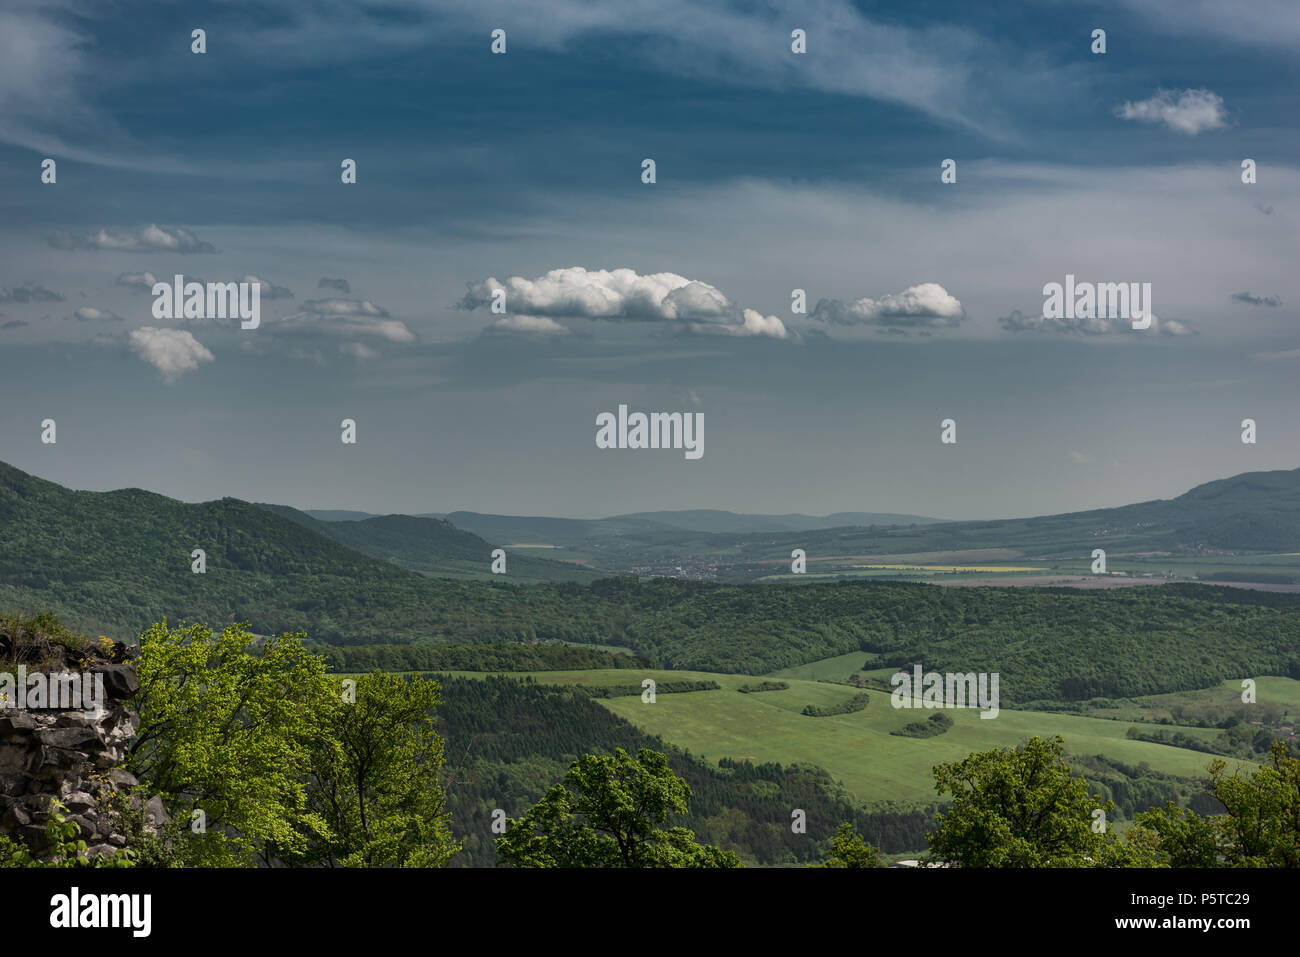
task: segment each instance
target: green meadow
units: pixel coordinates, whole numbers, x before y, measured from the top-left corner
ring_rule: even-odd
[[[599,704],[643,729],[713,762],[724,757],[785,764],[807,762],[822,766],[862,801],[934,801],[932,766],[960,759],[973,751],[1016,746],[1029,737],[1061,734],[1070,754],[1097,755],[1181,777],[1205,779],[1212,755],[1126,738],[1129,722],[1070,714],[1001,710],[996,718],[981,719],[977,710],[950,710],[955,725],[944,735],[923,739],[894,736],[889,733],[934,712],[892,708],[888,693],[870,692],[870,704],[864,711],[827,717],[811,717],[800,714],[805,705],[831,706],[860,693],[855,688],[797,677],[797,671],[838,676],[854,658],[860,666],[863,655],[857,652],[779,673],[791,685],[788,690],[741,694],[735,689],[756,679],[752,676],[688,671],[636,670],[635,684],[648,677],[660,683],[676,680],[713,680],[721,690],[658,694],[654,704],[643,703],[639,696],[600,699]],[[517,673],[543,683],[562,685],[629,684],[630,671],[589,670]],[[1167,724],[1160,727],[1211,740],[1218,730]],[[455,672],[466,677],[481,677],[481,673]]]

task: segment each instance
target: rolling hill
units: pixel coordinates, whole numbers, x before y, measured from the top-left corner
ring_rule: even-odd
[[[1111,551],[1162,551],[1172,553],[1211,550],[1242,552],[1275,552],[1300,551],[1300,473],[1299,469],[1247,473],[1197,486],[1172,500],[1156,500],[1119,507],[1020,519],[947,522],[907,528],[844,528],[775,535],[757,543],[752,537],[724,536],[721,542],[738,549],[745,559],[786,557],[792,547],[833,554],[897,554],[986,549],[1013,549],[1029,557],[1083,557],[1099,546]]]
[[[336,521],[323,521],[288,506],[262,504],[263,508],[366,555],[394,563],[410,570],[430,575],[487,579],[490,575],[490,555],[498,543],[491,543],[444,520],[417,516],[391,515]],[[507,556],[507,569],[513,580],[525,582],[556,581],[591,581],[598,577],[597,572],[575,564],[514,554]]]

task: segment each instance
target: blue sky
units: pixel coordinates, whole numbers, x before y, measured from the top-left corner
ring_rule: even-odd
[[[1298,467],[1297,116],[1300,7],[1288,2],[924,3],[491,2],[111,4],[10,0],[0,23],[0,460],[76,488],[145,487],[191,501],[227,495],[311,507],[594,515],[688,506],[771,512],[896,511],[951,517],[1026,515],[1172,496],[1199,482],[1253,469]],[[1069,274],[1097,282],[1152,282],[1153,329],[1041,323],[1042,287]],[[179,273],[200,281],[262,280],[262,326],[249,332],[218,320],[157,320],[147,282]],[[670,452],[596,450],[594,416],[621,403],[648,410],[704,412],[707,450],[698,462]],[[958,445],[939,445],[939,421],[957,419]],[[358,420],[358,445],[339,443],[341,418]],[[1259,421],[1258,445],[1239,442],[1244,417]],[[40,421],[57,419],[58,444],[40,443]],[[494,288],[508,289],[506,316],[488,309]],[[357,160],[357,183],[340,183],[342,159]],[[940,162],[956,159],[957,183],[940,183]],[[807,54],[791,53],[791,30],[806,30]],[[206,30],[207,53],[190,53],[193,28]],[[1258,182],[1241,183],[1242,159],[1258,163]],[[794,288],[807,291],[808,314],[791,312]],[[57,183],[40,182],[44,158],[57,161]],[[506,54],[489,51],[494,28],[506,30]],[[1093,29],[1106,29],[1106,53],[1091,53]],[[640,181],[645,157],[656,160],[657,182]]]

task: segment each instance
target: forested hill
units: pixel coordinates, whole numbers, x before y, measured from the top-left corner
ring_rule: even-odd
[[[825,554],[890,554],[962,549],[998,548],[1015,549],[1028,556],[1076,558],[1101,545],[1109,549],[1179,551],[1199,549],[1251,552],[1300,551],[1300,469],[1246,473],[1200,485],[1173,499],[1151,501],[1118,507],[1019,519],[950,522],[903,528],[845,528],[766,537],[762,543],[730,537],[725,542],[738,545],[746,559],[786,557],[793,546]]]
[[[410,570],[436,575],[485,578],[490,576],[490,552],[502,542],[490,542],[447,521],[433,518],[393,514],[346,521],[330,521],[318,519],[304,512],[287,506],[263,504],[265,508],[302,526],[367,555],[394,563]],[[594,581],[599,573],[578,565],[514,553],[509,555],[507,571],[515,581]]]
[[[259,635],[300,630],[319,643],[357,645],[545,639],[626,646],[658,667],[758,674],[860,650],[864,669],[919,664],[942,671],[995,671],[1001,673],[1003,704],[1097,696],[1119,697],[1190,689],[1241,676],[1300,675],[1300,596],[1191,585],[1088,591],[989,587],[958,589],[894,582],[725,585],[675,580],[604,579],[591,583],[516,584],[510,581],[461,581],[423,576],[359,553],[272,511],[234,499],[191,505],[137,489],[105,493],[75,492],[0,465],[0,611],[54,611],[78,629],[131,640],[153,621],[247,622]],[[191,551],[206,551],[206,573],[192,572]]]

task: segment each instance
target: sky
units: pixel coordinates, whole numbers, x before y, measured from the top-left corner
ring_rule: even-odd
[[[888,511],[957,519],[1029,516],[1173,497],[1200,483],[1251,470],[1300,468],[1300,219],[1300,6],[1291,1],[1129,0],[1008,4],[540,0],[162,3],[7,0],[0,12],[0,461],[75,489],[142,487],[191,502],[230,496],[309,508],[595,516],[684,507],[760,512]],[[596,416],[619,409],[702,414],[705,450],[597,448]],[[261,297],[257,329],[220,317],[159,318],[152,287],[179,274],[188,282],[255,282]],[[1126,319],[1045,317],[1046,284],[1151,283],[1152,323],[1140,332]],[[1241,442],[1245,418],[1256,420],[1257,442]],[[341,441],[343,419],[356,422],[356,443]],[[943,420],[956,422],[956,443],[941,442]]]

